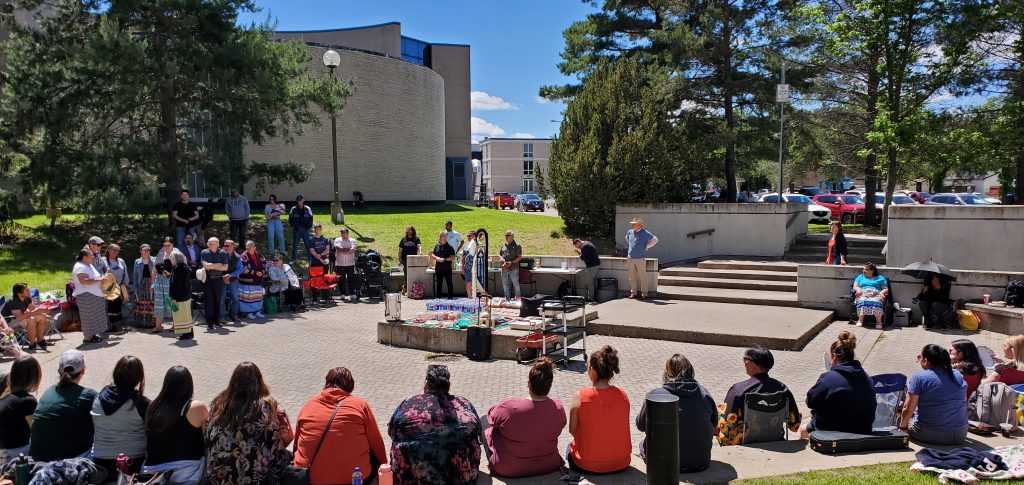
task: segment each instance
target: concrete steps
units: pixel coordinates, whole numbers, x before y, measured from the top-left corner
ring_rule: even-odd
[[[808,264],[823,264],[827,255],[827,248],[830,235],[824,234],[814,234],[801,238],[794,243],[783,257],[785,261]],[[887,240],[879,237],[848,235],[847,240],[848,253],[846,259],[849,264],[862,264],[867,262],[884,263],[886,257],[881,253]]]
[[[765,281],[754,278],[733,279],[722,277],[711,278],[672,276],[660,276],[658,281],[659,285],[675,286],[749,290],[785,292],[797,292],[797,285],[796,281]]]
[[[792,273],[795,275],[797,271],[797,265],[793,263],[781,261],[755,261],[733,260],[710,260],[698,263],[697,267],[701,269],[725,271],[762,271]]]
[[[663,299],[754,305],[786,307],[800,307],[796,292],[768,291],[715,288],[681,286],[659,285],[658,292],[658,297]]]
[[[705,278],[742,279],[751,280],[797,282],[797,277],[796,273],[785,271],[786,272],[757,270],[733,270],[725,271],[717,269],[707,269],[699,268],[665,268],[660,271],[661,276]]]

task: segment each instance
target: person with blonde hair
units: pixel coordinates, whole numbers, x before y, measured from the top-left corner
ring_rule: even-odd
[[[807,438],[810,432],[817,430],[838,431],[859,434],[870,434],[875,414],[876,400],[870,377],[855,357],[856,337],[847,331],[842,331],[829,348],[830,370],[822,374],[808,392],[806,402],[813,416],[801,431],[801,437]]]
[[[1002,382],[1008,385],[1024,384],[1024,335],[1016,335],[1010,337],[1004,342],[1003,349],[1005,360],[999,358],[999,362],[994,368],[993,373],[984,379],[983,383],[998,382]]]
[[[666,362],[662,380],[664,385],[651,391],[647,395],[673,395],[678,397],[679,459],[681,473],[697,472],[707,469],[710,464],[713,439],[717,432],[718,415],[716,403],[707,390],[696,381],[693,366],[683,354],[674,354]],[[648,432],[648,411],[645,400],[636,419],[636,425],[639,431]],[[640,446],[640,455],[646,462],[647,454],[647,442],[645,437]]]

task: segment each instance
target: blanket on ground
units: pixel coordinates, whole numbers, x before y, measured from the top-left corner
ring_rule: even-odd
[[[946,484],[952,481],[973,485],[979,483],[982,479],[997,480],[1007,480],[1024,478],[1024,446],[1018,445],[998,447],[985,453],[997,455],[1005,465],[1005,469],[1001,469],[993,471],[988,471],[975,468],[957,469],[946,469],[927,466],[919,461],[910,466],[910,470],[916,472],[929,472],[936,473],[940,483]]]

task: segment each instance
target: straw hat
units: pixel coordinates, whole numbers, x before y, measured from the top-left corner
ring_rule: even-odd
[[[635,224],[644,225],[644,223],[643,219],[639,217],[634,217],[630,222],[630,224]]]

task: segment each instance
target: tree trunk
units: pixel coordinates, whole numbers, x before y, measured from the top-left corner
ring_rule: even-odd
[[[174,204],[178,199],[181,188],[180,167],[177,153],[178,149],[176,135],[176,113],[174,99],[174,90],[173,85],[167,83],[161,87],[160,100],[161,123],[158,131],[160,150],[160,181],[165,190],[164,198],[167,205],[167,213],[169,214]],[[170,217],[167,222],[171,224]]]
[[[1014,193],[1014,205],[1024,205],[1024,152],[1016,157],[1016,177]]]
[[[735,130],[733,72],[731,63],[732,55],[730,19],[730,3],[726,0],[723,4],[723,36],[721,45],[724,53],[722,70],[723,80],[723,104],[727,133],[726,140],[725,171],[726,185],[725,202],[733,203],[737,201],[736,167]],[[722,202],[721,196],[718,202]],[[781,187],[779,192],[781,197]]]
[[[877,146],[872,145],[865,161],[865,211],[863,224],[867,226],[874,226],[879,224],[875,212],[875,200],[871,195],[878,184],[878,172],[877,165],[878,161]],[[866,96],[866,117],[872,124],[878,114],[879,89],[880,79],[878,71],[879,54],[876,48],[869,52],[866,69],[868,74]],[[870,126],[866,129],[871,130]]]

